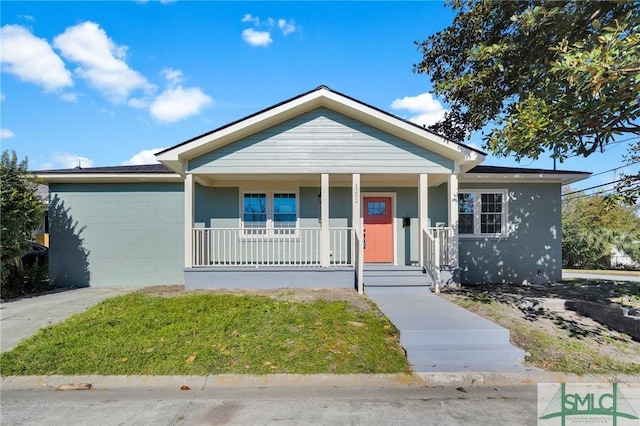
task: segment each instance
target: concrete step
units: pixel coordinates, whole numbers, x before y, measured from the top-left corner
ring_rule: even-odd
[[[482,348],[498,346],[506,346],[510,345],[510,335],[507,329],[497,327],[490,329],[460,329],[448,330],[444,329],[434,330],[412,330],[402,329],[400,336],[401,344],[405,347],[409,347],[423,349],[445,349],[450,348],[454,349],[463,348]]]
[[[407,352],[410,363],[414,365],[422,364],[427,365],[439,362],[445,360],[448,362],[460,362],[464,363],[473,362],[492,362],[496,361],[507,362],[523,362],[525,353],[521,349],[513,348],[492,349],[480,350],[476,349],[470,350],[420,350],[409,348],[404,348]]]
[[[468,362],[450,361],[441,360],[437,363],[417,364],[412,364],[413,370],[416,373],[449,372],[524,372],[532,370],[526,367],[519,361],[485,360],[476,360]]]

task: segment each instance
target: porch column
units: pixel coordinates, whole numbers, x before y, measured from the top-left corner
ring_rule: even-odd
[[[185,268],[191,268],[193,265],[193,234],[194,212],[194,188],[195,188],[193,175],[189,173],[186,173],[184,183],[184,263]]]
[[[320,247],[320,265],[327,268],[330,264],[330,243],[329,220],[329,174],[322,173],[321,176],[321,224]]]
[[[448,179],[448,197],[449,201],[448,214],[448,222],[451,229],[451,237],[449,251],[450,266],[457,268],[459,264],[458,228],[458,174],[452,173]]]
[[[419,195],[418,200],[418,227],[419,233],[418,237],[419,247],[419,257],[418,261],[420,266],[425,267],[424,262],[424,250],[425,252],[423,233],[429,226],[428,219],[428,174],[420,174],[418,188]]]
[[[362,209],[360,201],[360,174],[352,174],[352,227],[353,231],[352,244],[352,261],[354,264],[357,282],[357,289],[359,294],[363,294],[364,286],[363,276],[364,254],[363,249],[362,218],[361,220]]]

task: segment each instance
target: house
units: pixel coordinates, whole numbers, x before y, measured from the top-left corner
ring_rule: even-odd
[[[185,283],[187,288],[355,286],[361,293],[366,285],[365,265],[371,263],[425,270],[436,286],[460,283],[540,283],[561,280],[561,186],[588,177],[589,173],[489,166],[482,165],[486,154],[478,149],[443,138],[417,125],[323,86],[157,153],[160,164],[42,171],[36,174],[50,187],[50,276],[55,285],[129,286]]]

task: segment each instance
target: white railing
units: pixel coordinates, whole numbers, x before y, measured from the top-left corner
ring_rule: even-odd
[[[434,283],[434,292],[439,293],[441,281],[441,265],[449,265],[450,253],[451,228],[437,227],[439,228],[430,228],[423,230],[422,236],[423,242],[423,257],[422,262],[425,269],[431,277]]]
[[[260,229],[250,228],[246,229],[230,228],[193,228],[193,267],[214,266],[294,266],[298,267],[321,266],[321,228],[304,228]],[[329,241],[330,265],[351,266],[351,228],[329,228]]]

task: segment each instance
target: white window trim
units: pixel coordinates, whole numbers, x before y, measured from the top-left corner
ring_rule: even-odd
[[[243,190],[240,199],[240,211],[239,226],[242,236],[248,238],[273,238],[298,237],[300,225],[300,202],[299,191],[295,189],[286,189],[281,189],[268,190],[254,189],[249,189]],[[294,194],[296,199],[296,222],[294,228],[275,228],[273,219],[274,213],[273,209],[274,203],[274,194]],[[266,224],[264,228],[245,228],[244,213],[244,200],[246,194],[266,194]],[[283,233],[275,232],[282,229],[293,229],[296,231],[289,233]],[[251,233],[246,231],[265,229],[264,233]]]
[[[473,213],[474,217],[474,233],[470,234],[458,232],[459,238],[503,238],[508,237],[508,207],[509,201],[507,189],[459,189],[457,194],[470,193],[474,193],[474,209]],[[481,233],[481,194],[502,194],[502,208],[501,233]]]

